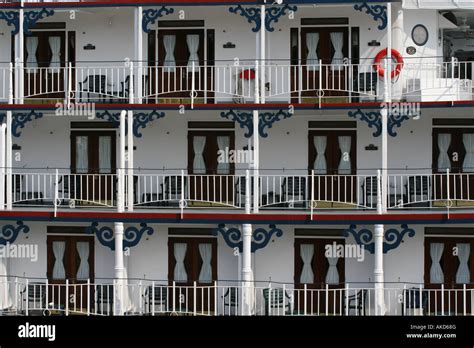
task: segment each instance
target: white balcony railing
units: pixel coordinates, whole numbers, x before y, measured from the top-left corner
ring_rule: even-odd
[[[249,172],[250,187],[248,200],[252,203],[256,202],[261,209],[308,211],[331,209],[375,210],[377,206],[378,189],[382,179],[374,174],[340,175],[318,175],[312,171],[308,174],[297,174],[303,171],[286,171],[282,174],[266,174],[263,169],[258,177],[258,190],[255,194],[255,177]],[[167,173],[163,170],[150,170],[136,169],[133,180],[133,189],[128,187],[128,176],[125,174],[125,197],[134,197],[125,201],[140,209],[178,208],[183,209],[211,208],[244,209],[247,193],[246,183],[247,177],[245,171],[225,175],[213,174],[189,174],[184,171]],[[37,170],[15,169],[12,174],[12,203],[14,207],[35,206],[44,208],[65,209],[80,207],[87,208],[117,208],[117,194],[118,184],[117,173],[90,174],[70,173],[61,170]],[[422,208],[429,209],[474,208],[474,173],[455,173],[448,171],[444,173],[422,173],[414,171],[404,171],[398,175],[394,169],[387,175],[387,208],[392,209],[409,209]]]
[[[320,61],[313,65],[303,64],[293,64],[283,61],[265,61],[263,65],[258,62],[220,62],[175,66],[150,66],[133,62],[80,62],[64,64],[60,67],[12,67],[7,64],[0,64],[0,102],[8,102],[9,91],[17,85],[14,101],[47,101],[54,102],[65,100],[69,103],[89,102],[100,103],[156,103],[179,104],[228,103],[242,104],[254,102],[257,89],[265,85],[265,90],[258,95],[264,98],[265,104],[282,102],[319,104],[326,103],[344,103],[366,101],[382,101],[384,93],[383,80],[374,68],[373,62],[368,60],[363,63],[324,64]],[[392,91],[394,100],[405,100],[411,102],[436,101],[474,101],[473,82],[474,62],[459,62],[454,59],[450,62],[434,63],[432,59],[425,62],[422,58],[416,61],[408,61],[401,65],[392,64],[392,69],[401,72],[392,79]],[[16,76],[16,84],[9,80]]]
[[[70,315],[74,314],[91,315],[174,315],[217,316],[255,315],[292,316],[352,316],[375,315],[375,288],[373,283],[322,284],[318,286],[302,284],[267,282],[211,281],[207,283],[190,282],[185,284],[175,282],[138,279],[52,280],[2,276],[0,280],[4,308],[3,312],[24,315]],[[474,314],[474,284],[459,284],[448,288],[444,285],[426,287],[422,284],[406,283],[384,283],[382,288],[384,301],[385,315],[465,316]],[[124,306],[120,309],[115,305],[119,302]]]

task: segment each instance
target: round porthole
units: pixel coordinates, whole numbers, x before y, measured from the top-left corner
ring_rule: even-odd
[[[419,46],[422,46],[426,44],[428,40],[429,36],[427,28],[423,25],[422,24],[418,24],[413,27],[411,35],[414,43]]]

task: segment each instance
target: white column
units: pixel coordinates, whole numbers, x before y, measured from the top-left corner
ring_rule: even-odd
[[[6,202],[7,210],[12,210],[13,191],[12,182],[12,155],[13,157],[12,148],[12,111],[8,110],[6,114],[6,139],[5,143],[6,151],[5,155],[6,157],[6,174],[7,172],[6,179]]]
[[[134,149],[133,151],[134,145],[133,122],[133,111],[129,110],[128,113],[128,124],[127,145],[128,149],[127,172],[127,188],[128,186],[127,195],[127,203],[128,211],[133,211],[134,199]]]
[[[24,16],[23,1],[21,1],[21,6],[19,10],[19,32],[15,36],[15,61],[17,69],[15,76],[16,83],[15,84],[15,96],[17,104],[23,104],[24,84],[24,29]]]
[[[142,79],[143,71],[143,33],[142,26],[143,8],[140,6],[134,9],[135,18],[134,35],[134,45],[135,55],[134,59],[136,63],[136,98],[135,100],[137,104],[142,104],[143,88],[143,77]]]
[[[114,315],[124,315],[124,285],[125,283],[124,278],[125,274],[124,269],[123,240],[124,230],[124,226],[123,222],[115,222],[114,227],[115,249],[115,266],[114,270],[115,276],[115,296]]]
[[[375,224],[374,239],[375,246],[374,251],[374,270],[375,292],[375,315],[382,315],[385,313],[384,294],[384,278],[383,255],[384,229],[384,224]],[[377,178],[377,213],[381,216],[383,213],[382,195],[380,187],[382,179],[381,171],[378,171]]]
[[[0,210],[4,210],[5,208],[5,173],[6,175],[5,167],[6,163],[5,159],[6,151],[6,124],[2,123],[0,127]]]
[[[392,14],[393,18],[392,31],[392,46],[397,50],[403,55],[404,53],[404,39],[405,35],[404,28],[404,21],[403,8],[401,3],[392,3]],[[391,96],[392,100],[398,101],[402,98],[402,94],[403,76],[399,76],[401,77],[392,85],[392,91]]]
[[[242,278],[243,283],[242,291],[243,289],[243,294],[242,315],[251,315],[253,307],[253,288],[252,284],[253,278],[253,273],[251,265],[251,252],[252,230],[252,224],[242,224],[242,238],[243,242],[242,257]]]
[[[259,209],[259,201],[260,193],[259,180],[260,182],[259,175],[259,137],[260,137],[258,129],[259,123],[259,114],[258,110],[254,110],[253,113],[253,147],[254,145],[253,158],[254,161],[253,166],[253,193],[254,191],[253,200],[253,209],[254,213],[258,213]]]
[[[266,89],[265,84],[266,84],[265,77],[266,42],[266,29],[265,25],[266,13],[266,8],[264,4],[261,7],[261,18],[260,41],[260,45],[259,49],[260,53],[259,57],[260,61],[261,68],[260,75],[260,103],[265,104],[265,93]]]
[[[114,255],[115,263],[114,268],[115,288],[114,299],[115,297],[114,306],[114,314],[119,315],[123,315],[124,310],[123,307],[124,294],[123,279],[125,274],[124,269],[123,241],[124,227],[123,222],[115,222],[114,227],[115,249]],[[124,210],[124,179],[125,157],[125,132],[126,112],[125,110],[120,113],[119,140],[119,167],[117,171],[117,176],[118,180],[117,187],[117,211],[121,214]]]
[[[375,245],[374,275],[375,283],[375,315],[385,315],[384,292],[384,277],[383,254],[384,228],[384,225],[378,223],[375,227],[374,239]]]

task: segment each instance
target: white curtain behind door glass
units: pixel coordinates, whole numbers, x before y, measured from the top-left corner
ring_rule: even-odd
[[[163,40],[165,51],[165,57],[164,64],[165,68],[165,72],[175,72],[175,68],[176,64],[174,52],[175,50],[176,40],[176,36],[174,35],[165,35],[163,36]]]
[[[332,66],[331,65],[332,70],[342,70],[343,68],[342,64],[343,62],[343,57],[344,59],[342,48],[343,50],[343,33],[341,32],[331,32],[330,35],[331,42],[334,49],[334,54],[331,62]]]
[[[300,278],[300,284],[310,284],[314,283],[314,273],[312,267],[312,261],[314,254],[314,244],[301,244],[300,247],[301,258],[303,262],[303,265]]]
[[[468,264],[470,253],[470,243],[458,243],[456,244],[458,251],[459,266],[456,275],[456,284],[467,284],[471,282],[470,276],[470,272]]]
[[[327,258],[329,265],[329,267],[326,276],[326,283],[329,284],[338,284],[339,282],[339,275],[337,267],[338,259],[338,257],[329,257]]]
[[[430,283],[435,284],[440,284],[444,282],[444,275],[440,263],[444,248],[444,243],[430,243],[430,255],[432,263],[430,270]]]
[[[464,147],[466,152],[463,164],[463,172],[474,172],[474,134],[463,134],[463,141]]]
[[[29,68],[37,68],[38,66],[36,55],[38,44],[38,37],[26,37],[26,47],[27,55],[26,66]],[[33,72],[36,70],[34,69],[28,69],[28,72]]]
[[[447,133],[443,134],[438,134],[438,146],[439,150],[438,163],[438,170],[440,171],[444,171],[451,168],[450,157],[449,159],[448,151],[450,146],[451,140],[451,134]]]
[[[184,263],[185,258],[187,249],[187,244],[185,243],[175,243],[174,246],[174,255],[176,263],[175,265],[174,272],[174,280],[177,282],[187,282],[187,274],[186,269]]]
[[[316,158],[314,164],[315,174],[327,174],[327,164],[325,155],[327,144],[327,137],[325,136],[315,136],[314,139],[314,144],[316,151]]]
[[[86,136],[77,136],[76,139],[76,169],[77,173],[87,173],[89,169],[88,166],[88,137]]]
[[[196,174],[205,174],[206,172],[206,167],[203,155],[203,152],[205,147],[206,141],[206,137],[204,136],[194,136],[193,141],[194,154],[193,167],[193,173]]]
[[[61,38],[57,36],[53,36],[49,37],[49,43],[52,54],[51,61],[49,66],[52,71],[54,72],[58,72],[61,65],[60,63],[61,57],[60,58],[61,44]]]
[[[338,139],[339,146],[341,153],[341,158],[339,163],[338,172],[339,175],[347,175],[351,174],[351,160],[350,156],[351,148],[351,137],[349,136],[339,136]]]
[[[317,49],[319,41],[319,33],[307,33],[306,36],[306,41],[308,52],[306,60],[307,68],[308,71],[319,71],[319,59],[317,53]]]
[[[111,137],[109,136],[100,136],[99,139],[99,173],[108,174],[112,172],[111,155]]]
[[[230,165],[227,160],[229,160],[224,156],[219,156],[219,158],[223,158],[225,162],[218,161],[217,168],[217,174],[229,174],[230,172]],[[230,142],[230,137],[228,136],[219,136],[218,135],[217,140],[218,147],[220,151],[225,151],[226,148],[229,148]]]
[[[77,280],[85,280],[89,279],[89,264],[88,260],[89,256],[89,243],[87,242],[77,242],[76,247],[79,256],[80,262],[76,277]]]
[[[199,275],[199,282],[202,283],[211,283],[212,281],[212,267],[211,263],[212,255],[212,245],[208,243],[204,243],[206,244],[199,244],[199,252],[202,260],[202,264],[201,269]]]
[[[52,278],[55,279],[65,279],[65,271],[63,259],[64,258],[65,246],[65,242],[63,241],[54,241],[52,245],[53,251],[53,252],[55,259],[52,274]]]
[[[195,72],[199,71],[199,55],[198,57],[199,43],[200,39],[199,35],[187,35],[186,38],[188,49],[190,54],[187,66],[187,71],[188,73]],[[194,71],[192,67],[194,61]]]
[[[0,310],[6,309],[10,307],[12,303],[9,290],[8,282],[9,278],[7,277],[8,275],[8,258],[6,257],[0,257]]]

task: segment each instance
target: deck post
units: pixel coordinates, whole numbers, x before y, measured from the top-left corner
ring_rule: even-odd
[[[6,125],[7,124],[3,123],[0,126],[0,149],[1,147],[0,154],[0,210],[4,210],[5,208],[5,175],[6,173],[5,168],[6,142]]]
[[[19,23],[18,32],[15,36],[15,58],[16,66],[17,70],[15,76],[15,96],[17,104],[23,104],[24,102],[23,98],[24,92],[24,43],[24,1],[22,0],[20,1],[19,16]]]
[[[143,33],[142,28],[143,8],[140,6],[134,9],[134,47],[135,51],[136,71],[136,100],[137,104],[141,104],[143,96],[143,86],[144,82],[142,77],[143,73]],[[130,80],[130,84],[133,82]]]
[[[124,185],[125,149],[125,130],[126,112],[125,110],[120,113],[120,126],[119,130],[120,134],[119,145],[119,151],[120,165],[117,171],[117,177],[118,181],[117,186],[117,211],[121,214],[124,210]],[[115,248],[114,285],[116,280],[119,282],[123,281],[125,271],[124,266],[123,243],[124,226],[123,222],[114,222],[114,228]],[[119,284],[114,289],[114,315],[123,315],[123,287]]]
[[[399,52],[403,52],[404,45],[403,40],[405,35],[404,24],[404,15],[403,8],[401,3],[394,3],[390,6],[392,6],[393,19],[392,34],[392,40],[393,48],[397,49]],[[402,83],[403,76],[400,77],[392,86],[391,96],[392,100],[400,101],[402,97],[402,91],[403,81]]]
[[[259,56],[261,69],[260,74],[260,103],[263,104],[265,103],[265,88],[266,90],[265,72],[266,47],[266,8],[265,4],[262,4],[260,13],[261,19],[260,17],[261,23],[260,35]],[[258,84],[258,80],[256,80],[256,84]],[[254,128],[256,133],[257,129]]]
[[[5,153],[5,165],[4,163],[6,178],[6,193],[5,195],[6,207],[7,211],[12,209],[13,192],[12,187],[12,121],[12,111],[8,109],[6,115],[5,132],[5,141],[3,149]],[[8,100],[8,104],[11,105],[14,103],[13,78],[13,66],[11,63],[9,66],[9,81]]]
[[[384,292],[384,279],[383,256],[384,228],[384,224],[375,224],[374,239],[375,244],[374,267],[375,291],[375,315],[385,315]],[[377,212],[381,215],[383,211],[382,196],[380,187],[381,183],[381,174],[379,169],[377,179]]]
[[[127,205],[128,211],[133,211],[134,199],[134,134],[133,129],[134,119],[133,110],[128,110],[128,119],[127,117],[128,124],[127,145],[128,149],[127,154]],[[133,66],[133,62],[130,62],[130,78],[129,99],[129,103],[133,104],[135,99],[133,86],[134,82],[133,73],[134,71]]]

